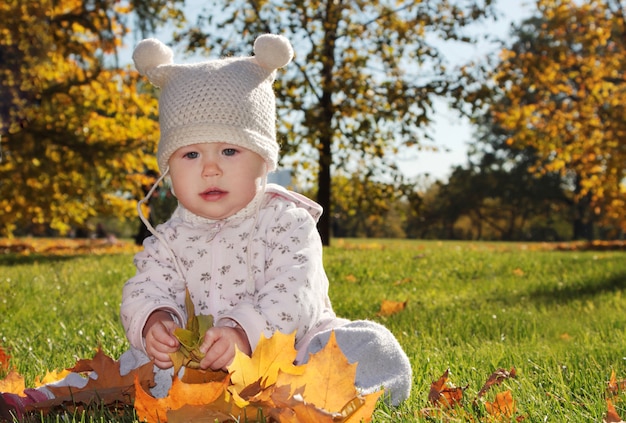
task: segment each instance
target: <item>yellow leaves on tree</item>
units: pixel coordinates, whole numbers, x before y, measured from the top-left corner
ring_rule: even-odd
[[[156,101],[152,95],[138,93],[137,74],[126,69],[112,69],[102,60],[103,54],[112,53],[120,43],[125,31],[119,18],[127,7],[118,2],[102,2],[93,7],[76,6],[76,0],[43,0],[35,2],[0,2],[0,16],[5,36],[0,37],[0,49],[3,53],[0,63],[0,142],[2,157],[0,166],[0,198],[0,235],[9,235],[17,227],[44,230],[50,227],[63,233],[97,215],[135,216],[135,198],[142,194],[141,178],[147,169],[157,169],[153,152],[158,135],[155,117]]]
[[[333,335],[324,349],[311,356],[308,364],[297,366],[293,364],[297,354],[294,347],[295,335],[276,334],[270,339],[262,337],[251,358],[238,351],[223,380],[204,383],[186,383],[175,378],[167,397],[156,399],[147,394],[138,385],[135,406],[139,419],[151,422],[180,422],[193,416],[204,421],[264,421],[257,418],[270,418],[280,422],[352,422],[369,421],[381,392],[360,396],[354,385],[357,364],[350,364],[340,350]],[[201,373],[203,371],[187,369],[187,372]],[[203,392],[193,397],[191,392]]]
[[[512,133],[506,144],[522,149],[529,148],[537,153],[536,173],[552,172],[575,177],[574,200],[588,202],[590,211],[599,216],[608,224],[612,223],[625,229],[626,202],[623,195],[626,190],[626,151],[623,147],[626,124],[624,119],[626,94],[623,72],[626,61],[626,30],[621,9],[610,2],[588,2],[541,0],[536,3],[543,16],[532,23],[528,23],[521,40],[502,53],[500,62],[492,75],[502,94],[502,99],[490,105],[496,125]],[[529,34],[533,34],[529,43],[524,37]]]

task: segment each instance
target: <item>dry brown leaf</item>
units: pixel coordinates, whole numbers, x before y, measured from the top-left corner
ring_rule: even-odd
[[[479,392],[478,391],[477,398],[481,397],[494,385],[500,385],[505,379],[517,377],[515,368],[511,368],[511,370],[507,371],[501,368],[493,372],[488,379]]]
[[[438,380],[431,383],[429,395],[429,401],[436,406],[446,408],[451,408],[461,403],[463,398],[463,394],[467,387],[457,387],[449,384],[449,369],[447,369]]]
[[[120,363],[107,356],[99,347],[93,359],[80,359],[76,365],[68,370],[72,372],[86,375],[96,371],[97,378],[89,378],[87,384],[82,388],[63,386],[48,386],[48,388],[56,397],[48,401],[36,403],[31,406],[33,410],[48,412],[54,408],[62,405],[71,409],[78,405],[86,405],[96,402],[106,405],[111,405],[117,403],[132,404],[135,396],[135,376],[146,390],[154,385],[153,363],[149,362],[125,375],[120,376]]]

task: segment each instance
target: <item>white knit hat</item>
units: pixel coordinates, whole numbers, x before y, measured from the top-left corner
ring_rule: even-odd
[[[173,51],[161,42],[153,38],[143,40],[136,47],[133,54],[134,63],[140,74],[146,75],[152,84],[161,88],[159,103],[160,138],[157,155],[159,167],[162,173],[167,169],[169,157],[180,147],[198,143],[223,142],[244,147],[259,154],[268,163],[268,171],[274,170],[277,164],[279,147],[276,140],[276,121],[275,96],[272,85],[274,81],[276,69],[284,66],[292,60],[294,50],[288,40],[280,35],[265,34],[258,37],[254,44],[254,56],[228,58],[187,65],[173,64]]]

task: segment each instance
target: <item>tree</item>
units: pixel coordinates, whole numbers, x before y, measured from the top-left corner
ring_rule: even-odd
[[[40,226],[65,233],[73,226],[81,226],[91,216],[127,216],[134,214],[136,198],[147,181],[143,173],[145,169],[157,169],[153,153],[158,131],[155,119],[156,103],[152,96],[138,94],[136,72],[106,67],[106,61],[113,59],[127,28],[124,22],[125,16],[136,6],[145,13],[158,1],[136,0],[130,3],[108,0],[86,2],[75,0],[45,0],[34,2],[8,0],[0,4],[0,26],[4,35],[0,38],[0,143],[2,153],[0,168],[0,234],[10,235],[17,229],[24,231]],[[164,12],[150,17],[154,24],[171,15]]]
[[[313,0],[271,1],[241,0],[231,2],[214,1],[206,7],[208,15],[199,15],[197,26],[178,35],[177,41],[185,40],[190,50],[217,50],[219,54],[249,51],[253,40],[258,34],[269,32],[286,35],[292,42],[296,51],[295,64],[290,65],[277,81],[278,107],[281,125],[279,130],[284,153],[291,156],[293,165],[307,170],[309,159],[317,160],[317,200],[327,211],[331,209],[331,170],[355,163],[377,163],[392,171],[394,166],[385,157],[403,147],[417,145],[423,135],[421,130],[430,123],[433,97],[447,95],[450,79],[444,58],[434,39],[472,41],[462,33],[463,27],[489,16],[492,0],[460,1],[416,1]],[[326,212],[320,221],[319,230],[325,245],[330,241],[330,213]]]
[[[334,188],[331,214],[333,218],[333,234],[338,237],[365,237],[388,238],[401,238],[405,236],[402,226],[405,210],[405,204],[400,200],[405,198],[409,187],[401,180],[390,183],[377,182],[372,176],[371,172],[356,172],[349,176],[339,175],[333,175],[333,184]]]
[[[537,174],[559,173],[573,194],[575,218],[574,223],[574,238],[593,237],[591,223],[598,221],[607,225],[621,226],[622,231],[626,230],[626,123],[625,117],[626,91],[626,11],[621,1],[611,0],[595,1],[537,0],[537,15],[524,22],[513,33],[514,41],[510,47],[502,50],[499,61],[488,74],[486,80],[494,81],[492,85],[484,84],[474,91],[472,101],[489,114],[495,123],[510,132],[509,146],[520,150],[532,149],[537,156],[532,171]]]

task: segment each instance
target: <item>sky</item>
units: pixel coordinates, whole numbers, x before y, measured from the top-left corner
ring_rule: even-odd
[[[459,117],[443,103],[438,103],[433,116],[434,123],[429,131],[432,135],[434,142],[426,144],[438,148],[438,152],[412,150],[402,153],[396,162],[405,176],[412,178],[428,174],[430,179],[446,180],[454,166],[467,164],[468,143],[472,140],[473,132],[472,126],[465,120]],[[489,25],[489,32],[505,40],[509,32],[511,23],[518,23],[531,15],[534,5],[528,0],[497,0],[496,6],[503,17],[496,22]],[[474,58],[485,56],[490,49],[483,47],[468,48],[467,46],[454,52],[463,61],[468,61]]]

